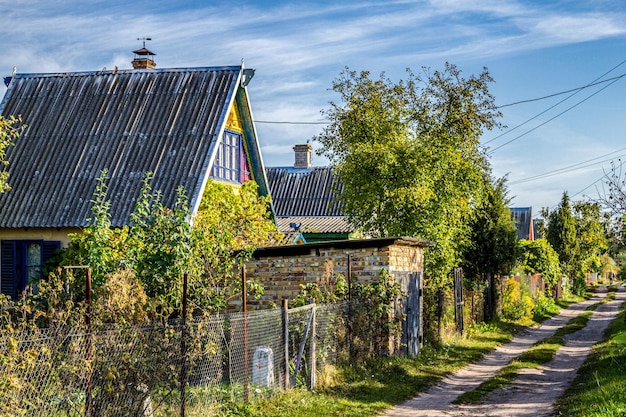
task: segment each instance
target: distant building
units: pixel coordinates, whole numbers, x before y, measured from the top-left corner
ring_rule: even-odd
[[[516,207],[514,208],[510,208],[511,215],[517,229],[517,236],[518,240],[524,239],[527,240],[531,240],[531,241],[535,239],[534,226],[534,222],[532,218],[532,207]]]
[[[282,167],[266,167],[267,178],[277,225],[280,231],[288,235],[296,233],[303,237],[306,243],[323,241],[348,239],[354,235],[355,230],[347,221],[342,209],[343,205],[338,201],[338,197],[342,190],[343,186],[330,167],[312,167],[312,148],[309,144],[294,145],[295,161],[294,166]]]

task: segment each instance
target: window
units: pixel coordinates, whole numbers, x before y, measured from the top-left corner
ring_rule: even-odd
[[[241,184],[250,179],[250,173],[244,148],[242,135],[231,131],[225,131],[223,138],[219,146],[217,154],[211,172],[211,177],[217,179]]]
[[[54,256],[56,252],[60,247],[60,241],[24,240],[2,240],[0,248],[1,252],[0,261],[0,292],[15,299],[21,294],[32,281],[42,277],[44,263]]]

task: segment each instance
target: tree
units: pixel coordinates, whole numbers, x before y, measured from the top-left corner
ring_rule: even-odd
[[[382,74],[378,80],[372,79],[367,71],[357,73],[346,68],[333,83],[333,90],[340,94],[341,101],[321,112],[331,121],[322,133],[313,139],[322,144],[319,152],[327,157],[344,186],[344,191],[340,198],[345,205],[345,213],[352,224],[374,236],[404,235],[435,241],[426,258],[426,271],[435,286],[445,285],[449,271],[460,261],[461,249],[468,241],[472,211],[480,202],[488,162],[479,142],[482,131],[498,126],[497,119],[500,115],[488,90],[488,84],[493,81],[486,69],[480,75],[464,79],[457,67],[447,63],[444,70],[430,74],[425,68],[423,78],[408,71],[408,80],[395,83]]]
[[[619,246],[623,246],[626,242],[626,173],[623,169],[624,162],[618,159],[618,163],[612,162],[610,171],[606,173],[603,179],[603,186],[599,193],[599,198],[595,201],[604,208],[610,217],[609,228],[612,238]]]
[[[583,272],[599,272],[602,268],[602,255],[606,253],[608,249],[608,221],[603,216],[601,212],[601,208],[598,203],[586,202],[576,202],[573,206],[573,213],[576,220],[576,225],[579,248],[579,261]]]
[[[556,295],[554,289],[558,282],[561,272],[559,258],[557,253],[545,238],[542,238],[531,241],[525,240],[519,240],[519,253],[516,261],[517,263],[516,269],[526,274],[541,274],[544,281],[547,285],[547,295],[550,296]]]
[[[556,210],[547,213],[548,225],[546,238],[559,256],[559,260],[564,271],[568,276],[573,277],[578,267],[576,263],[578,259],[579,249],[576,226],[576,220],[573,215],[568,194],[564,192],[561,201]]]
[[[464,253],[464,260],[463,265],[465,276],[471,279],[473,278],[480,284],[484,283],[487,278],[509,273],[513,267],[516,259],[517,243],[517,230],[512,220],[509,208],[510,199],[507,197],[506,178],[487,181],[484,190],[484,196],[476,211],[471,223],[470,242]]]
[[[8,166],[9,162],[6,157],[7,148],[12,145],[26,126],[21,124],[21,118],[12,116],[8,117],[9,118],[0,115],[0,166]],[[0,172],[0,194],[11,189],[7,181],[9,175],[8,171],[4,170]]]
[[[580,251],[577,234],[577,223],[572,213],[569,197],[565,191],[561,201],[555,211],[544,210],[544,215],[547,219],[547,226],[546,239],[557,253],[562,271],[574,282],[574,287],[576,293],[582,290],[579,276],[578,275],[579,267]]]

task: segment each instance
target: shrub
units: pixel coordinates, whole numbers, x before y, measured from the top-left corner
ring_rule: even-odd
[[[503,292],[502,309],[502,314],[505,319],[514,320],[519,320],[525,318],[530,318],[532,315],[534,304],[533,300],[529,295],[522,291],[520,283],[512,278],[510,278],[505,281],[505,287]]]

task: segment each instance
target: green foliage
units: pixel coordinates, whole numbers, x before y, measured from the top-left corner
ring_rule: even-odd
[[[512,320],[520,320],[524,318],[531,318],[534,305],[532,298],[526,293],[522,291],[520,283],[513,278],[509,278],[505,282],[502,298],[502,314],[505,319]]]
[[[489,166],[479,140],[483,130],[495,127],[498,114],[487,86],[493,81],[486,70],[479,75],[465,79],[454,65],[446,64],[445,70],[431,73],[424,70],[425,79],[410,72],[407,80],[394,83],[383,75],[378,79],[372,79],[369,72],[343,71],[333,85],[333,90],[340,94],[340,103],[330,103],[330,108],[323,112],[331,123],[314,139],[322,144],[321,153],[327,156],[344,186],[344,192],[340,197],[350,222],[373,236],[410,236],[434,241],[435,245],[427,251],[425,271],[435,286],[445,285],[450,270],[459,261],[462,247],[467,243],[472,210],[481,199],[484,179]]]
[[[567,193],[564,193],[562,200],[557,209],[551,212],[545,209],[544,214],[548,219],[547,238],[559,256],[562,271],[574,282],[573,291],[578,294],[584,293],[584,272],[599,272],[602,267],[601,257],[608,249],[608,224],[601,212],[600,205],[596,203],[578,202],[571,207]]]
[[[108,171],[104,170],[98,179],[92,202],[92,217],[88,219],[89,225],[81,233],[69,234],[70,242],[61,261],[61,265],[82,266],[90,266],[92,270],[92,281],[95,288],[103,284],[105,275],[112,272],[122,264],[126,258],[125,247],[127,232],[126,228],[115,229],[111,228],[110,215],[110,202],[107,198],[107,187]]]
[[[20,117],[11,116],[7,117],[0,115],[0,167],[4,167],[8,166],[9,162],[6,157],[7,148],[12,145],[26,127],[25,125],[21,124],[22,121]],[[7,181],[8,179],[9,173],[6,169],[0,170],[0,194],[11,189]]]
[[[329,280],[324,285],[316,282],[311,282],[300,285],[301,289],[297,295],[292,301],[292,308],[302,306],[307,304],[312,300],[319,304],[326,304],[337,303],[348,299],[348,282],[342,274],[338,274],[333,282]]]
[[[551,317],[558,314],[559,308],[552,297],[547,297],[542,293],[533,299],[534,305],[532,312],[533,312],[533,321],[540,322],[547,318]]]
[[[469,242],[464,252],[463,270],[465,275],[470,281],[475,281],[479,284],[485,282],[487,275],[496,276],[509,273],[513,266],[516,258],[517,244],[517,230],[512,220],[509,208],[510,201],[507,197],[506,178],[485,182],[484,197],[478,206],[471,221],[471,232]]]
[[[360,283],[353,280],[352,289],[351,325],[354,336],[350,358],[355,361],[362,361],[399,348],[398,344],[401,334],[401,322],[403,317],[394,311],[394,306],[401,294],[400,284],[385,269],[381,269],[378,281]],[[334,303],[348,300],[348,283],[342,275],[338,275],[333,283],[330,279],[324,283],[312,283],[302,284],[300,292],[292,302],[292,308],[307,304],[314,298],[317,304]]]
[[[576,222],[571,210],[569,197],[567,193],[563,193],[562,199],[557,209],[551,212],[545,212],[548,222],[548,226],[546,238],[558,255],[562,271],[571,279],[575,277],[579,268],[579,241],[577,237]]]
[[[390,344],[399,342],[401,331],[401,316],[394,313],[394,305],[401,294],[400,284],[383,268],[378,280],[371,283],[360,283],[354,286],[353,295],[354,307],[352,325],[354,329],[359,329],[353,333],[360,336],[354,338],[352,354],[357,358],[377,357],[381,354],[389,353],[394,347]]]
[[[207,315],[224,308],[228,299],[241,291],[239,267],[255,247],[276,240],[279,233],[270,217],[269,198],[258,196],[256,183],[250,181],[239,188],[211,181],[207,184],[199,212],[192,221],[185,190],[178,188],[174,207],[165,207],[160,191],[153,191],[151,187],[152,174],[147,174],[130,220],[131,226],[122,228],[110,228],[110,203],[106,197],[107,172],[104,171],[98,181],[92,205],[93,218],[84,233],[71,235],[71,241],[62,259],[62,265],[88,265],[93,268],[93,288],[98,289],[106,285],[106,277],[114,273],[130,270],[147,297],[144,307],[146,314],[169,318],[180,315],[184,274],[188,275],[190,314]],[[255,297],[263,293],[263,288],[256,282],[250,281],[247,286],[249,295]],[[78,294],[82,294],[81,287],[72,288]]]
[[[516,269],[525,274],[541,274],[542,278],[547,286],[546,291],[549,297],[555,295],[555,288],[561,275],[561,272],[558,255],[546,239],[542,238],[531,241],[525,240],[519,240],[519,253],[517,259]]]

